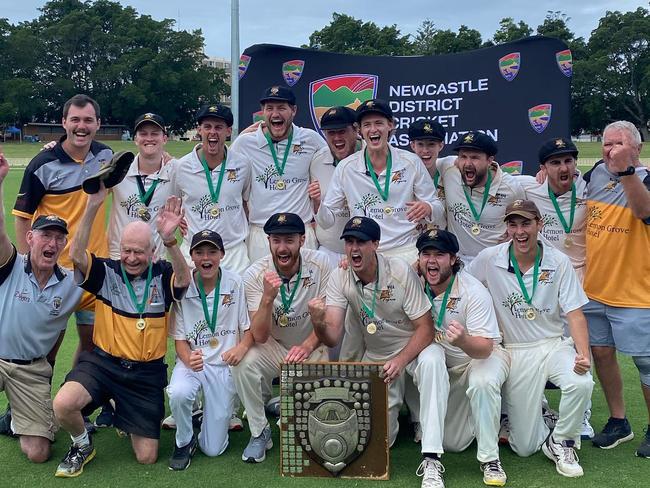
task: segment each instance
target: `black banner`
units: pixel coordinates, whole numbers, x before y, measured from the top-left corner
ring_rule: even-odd
[[[395,117],[396,129],[390,143],[403,148],[408,148],[407,128],[412,122],[420,118],[433,118],[447,128],[446,146],[441,155],[448,155],[457,140],[468,130],[482,130],[498,142],[499,151],[496,158],[507,171],[533,174],[538,170],[537,151],[542,142],[550,138],[570,135],[570,82],[572,74],[572,56],[565,43],[556,39],[535,36],[518,41],[488,48],[450,55],[402,57],[345,55],[313,50],[263,44],[247,48],[240,59],[240,124],[242,129],[261,117],[259,99],[266,87],[283,84],[292,87],[297,99],[298,111],[295,121],[296,125],[318,129],[320,116],[333,105],[345,105],[354,108],[367,99],[380,98],[389,101]]]

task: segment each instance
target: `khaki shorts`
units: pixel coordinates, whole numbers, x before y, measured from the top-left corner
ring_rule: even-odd
[[[12,429],[17,434],[43,437],[53,441],[58,428],[56,424],[52,407],[51,388],[50,380],[52,376],[52,368],[45,358],[28,365],[19,365],[0,360],[0,390],[4,390],[11,405],[12,417]]]

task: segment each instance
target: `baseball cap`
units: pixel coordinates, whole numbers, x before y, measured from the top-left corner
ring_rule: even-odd
[[[576,159],[578,155],[578,149],[570,138],[552,138],[543,143],[539,150],[538,156],[540,164],[544,164],[550,157],[560,154],[570,154]]]
[[[461,149],[474,149],[485,153],[489,156],[494,156],[497,152],[497,146],[495,141],[490,136],[478,131],[471,131],[462,136],[459,141],[453,149],[453,150],[457,152]]]
[[[197,247],[202,244],[206,243],[211,244],[216,247],[220,250],[225,253],[225,251],[222,239],[219,233],[211,230],[202,230],[193,235],[190,246],[190,253]]]
[[[298,215],[291,213],[275,213],[268,219],[263,228],[264,232],[268,235],[275,234],[292,234],[296,233],[301,234],[305,234],[305,226],[303,220]]]
[[[211,105],[205,105],[200,108],[196,115],[196,119],[199,124],[206,118],[210,117],[219,118],[225,121],[228,127],[232,126],[234,122],[233,114],[229,108],[221,104],[215,104]]]
[[[426,119],[422,119],[414,122],[409,126],[408,133],[409,138],[411,141],[416,140],[429,140],[444,141],[446,130],[441,124],[436,121]]]
[[[320,122],[320,126],[322,130],[342,129],[352,125],[356,122],[356,115],[355,111],[345,106],[335,106],[326,111],[323,115]]]
[[[424,232],[419,236],[416,242],[416,246],[419,252],[429,248],[433,248],[445,253],[456,254],[459,250],[459,244],[455,235],[448,231],[440,229],[432,229]]]
[[[347,237],[353,237],[365,241],[379,241],[381,236],[381,231],[379,226],[375,220],[365,217],[352,217],[345,225],[343,231],[339,239],[343,239]]]
[[[53,228],[57,229],[61,231],[67,235],[68,233],[67,222],[63,219],[55,215],[49,214],[51,215],[39,215],[34,221],[31,226],[31,230],[40,230],[49,228]]]
[[[99,170],[96,174],[85,179],[82,183],[83,192],[90,194],[98,193],[100,186],[100,181],[103,181],[106,188],[112,188],[121,182],[126,175],[132,162],[134,161],[135,155],[129,151],[121,151],[113,155],[112,159],[108,161],[104,161]]]
[[[148,112],[139,116],[136,120],[134,126],[134,133],[138,131],[139,126],[145,123],[151,123],[157,126],[161,129],[166,133],[165,125],[164,120],[160,115]]]
[[[271,86],[265,90],[262,96],[259,101],[263,104],[268,101],[275,101],[286,102],[291,105],[296,105],[296,99],[294,94],[289,88],[282,86]]]
[[[372,113],[376,113],[381,115],[385,117],[391,121],[393,121],[393,114],[392,110],[387,102],[383,100],[379,99],[372,99],[364,102],[356,108],[356,119],[359,123],[364,116]]]
[[[541,215],[538,208],[534,202],[530,200],[516,200],[509,204],[506,208],[504,219],[506,221],[513,216],[520,216],[530,220],[537,219],[541,219]]]

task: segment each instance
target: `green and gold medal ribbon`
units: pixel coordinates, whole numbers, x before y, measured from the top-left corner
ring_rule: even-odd
[[[285,293],[285,286],[284,282],[280,287],[281,297],[285,315],[289,313],[291,305],[295,297],[298,288],[301,282],[302,272],[302,263],[300,262],[296,281],[293,288],[289,294],[289,283],[287,283],[287,290]]]
[[[145,309],[149,294],[149,290],[150,284],[152,280],[152,262],[150,261],[149,263],[147,276],[142,301],[138,303],[136,294],[131,283],[128,278],[127,274],[122,265],[120,265],[122,276],[128,291],[129,295],[134,306],[138,314],[141,315],[143,314]]]
[[[488,174],[481,206],[480,212],[477,211],[473,203],[465,185],[462,185],[464,193],[472,214],[475,221],[478,223],[488,200],[489,196],[489,191],[491,186],[492,180],[492,173],[490,168],[488,168]]]
[[[219,276],[214,289],[214,297],[212,315],[211,317],[208,308],[207,298],[200,273],[197,275],[197,282],[199,294],[201,299],[204,316],[209,328],[212,333],[214,333],[217,324],[218,308],[220,297],[221,270],[219,268]]]
[[[377,268],[377,274],[375,282],[375,286],[373,292],[372,298],[371,307],[368,307],[364,301],[363,285],[359,286],[359,291],[361,303],[361,306],[363,310],[370,319],[374,319],[375,310],[376,306],[376,302],[378,289],[378,284],[379,280],[378,273],[379,270]]]
[[[540,255],[540,247],[538,243],[535,259],[533,274],[533,286],[530,295],[528,294],[518,263],[514,254],[513,243],[509,247],[509,256],[510,262],[513,268],[523,296],[528,305],[532,305],[532,300],[535,293],[539,275]]]
[[[392,157],[391,152],[389,147],[388,152],[386,165],[384,189],[382,190],[379,183],[378,178],[375,172],[370,159],[367,148],[364,152],[365,161],[368,171],[379,194],[384,201],[387,201],[389,197],[389,190],[390,182],[392,171]]]
[[[264,132],[265,137],[268,143],[269,147],[273,160],[276,170],[279,176],[283,176],[287,160],[292,143],[293,137],[293,129],[291,129],[287,141],[283,157],[282,164],[280,165],[275,149],[274,144],[271,138],[270,133]]]
[[[206,178],[211,198],[212,203],[217,203],[219,199],[220,192],[224,176],[226,167],[227,152],[226,152],[222,161],[221,164],[216,190],[213,185],[211,171],[208,165],[204,154],[200,160],[205,173]]]
[[[571,190],[571,198],[570,207],[569,220],[568,224],[557,201],[556,197],[549,184],[548,193],[551,200],[555,209],[557,215],[566,234],[570,233],[573,226],[575,214],[576,202],[576,188],[574,183],[572,183]]]
[[[453,273],[451,279],[444,293],[440,309],[437,313],[437,317],[436,321],[435,328],[442,331],[442,326],[444,318],[446,312],[446,308],[450,293],[454,283],[456,275]],[[435,309],[434,300],[434,296],[428,282],[425,285],[425,291],[428,298],[432,306],[432,316]]]
[[[438,187],[438,186],[440,174],[438,170],[436,170],[436,172],[433,177],[433,182],[436,189],[437,191]]]
[[[154,179],[149,189],[145,193],[144,186],[142,181],[143,177],[139,174],[136,179],[138,189],[139,199],[142,204],[148,207],[157,186],[160,180],[158,179]]]

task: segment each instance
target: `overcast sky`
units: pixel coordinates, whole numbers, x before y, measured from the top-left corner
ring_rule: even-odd
[[[569,26],[576,35],[588,38],[591,31],[597,27],[598,21],[608,10],[631,11],[640,6],[648,8],[648,1],[612,0],[569,1],[563,0],[498,0],[489,2],[482,0],[467,0],[460,2],[433,0],[401,0],[397,1],[367,0],[240,0],[240,52],[252,44],[269,43],[297,46],[308,43],[310,33],[330,23],[333,12],[344,13],[365,21],[373,21],[380,26],[396,24],[403,34],[415,34],[423,19],[430,18],[438,28],[456,30],[463,24],[480,31],[484,40],[490,38],[498,28],[499,19],[512,16],[516,21],[523,20],[534,29],[542,22],[548,10],[560,10],[570,17]],[[230,0],[121,0],[121,4],[133,6],[139,13],[150,15],[155,19],[174,18],[179,28],[187,30],[202,29],[206,42],[205,53],[210,56],[230,57]],[[39,14],[38,8],[47,2],[40,0],[1,0],[0,16],[14,23],[36,18]]]

